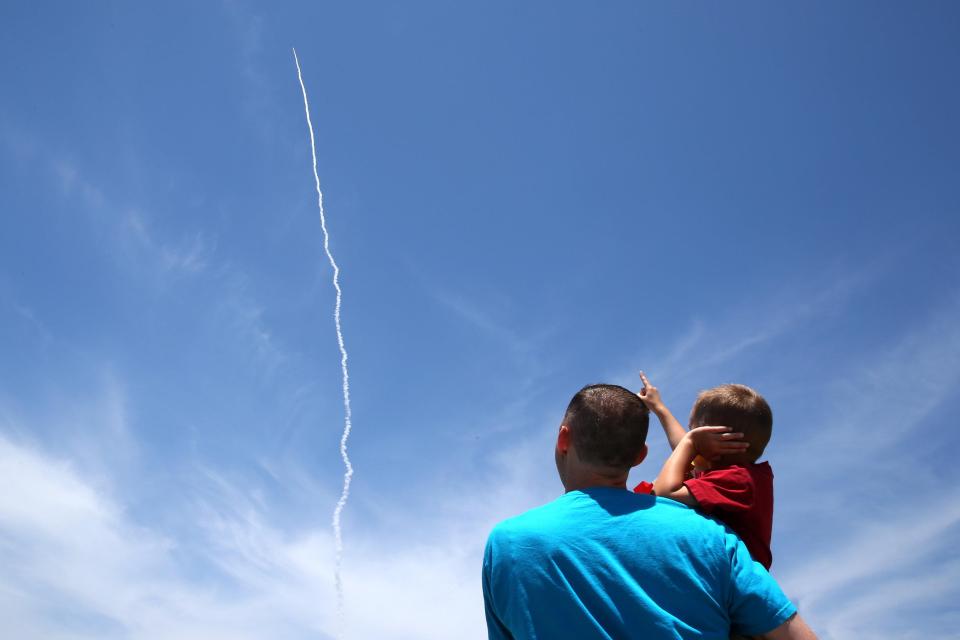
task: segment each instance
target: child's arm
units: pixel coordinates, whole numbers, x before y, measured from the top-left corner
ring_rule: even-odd
[[[641,370],[640,375],[643,386],[638,395],[651,412],[656,415],[662,426],[670,444],[671,449],[675,450],[686,433],[685,429],[667,408],[661,400],[658,388],[652,385],[645,375]]]
[[[672,453],[667,459],[654,483],[654,494],[660,497],[666,497],[691,506],[698,504],[696,499],[684,484],[687,472],[694,459],[699,454],[708,459],[714,459],[722,455],[742,452],[749,447],[748,443],[742,441],[743,433],[732,433],[730,427],[716,426],[704,426],[692,430],[684,435]]]

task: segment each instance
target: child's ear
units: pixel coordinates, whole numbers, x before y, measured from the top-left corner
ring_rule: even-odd
[[[632,466],[636,466],[642,463],[647,455],[648,451],[648,447],[645,443],[643,447],[638,454],[635,459]]]

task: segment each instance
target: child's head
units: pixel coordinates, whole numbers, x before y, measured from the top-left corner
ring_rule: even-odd
[[[761,395],[749,387],[739,384],[725,384],[701,392],[695,401],[690,417],[690,428],[705,426],[726,426],[744,434],[744,440],[750,444],[745,453],[734,456],[726,456],[722,463],[731,464],[743,462],[755,462],[762,454],[771,436],[772,430],[772,412],[768,404]]]

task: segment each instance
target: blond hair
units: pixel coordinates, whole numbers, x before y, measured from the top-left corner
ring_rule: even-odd
[[[690,420],[691,428],[702,426],[726,426],[744,434],[744,439],[751,445],[745,454],[754,461],[761,456],[771,437],[773,419],[770,407],[764,398],[750,387],[740,384],[725,384],[700,392],[691,411]]]

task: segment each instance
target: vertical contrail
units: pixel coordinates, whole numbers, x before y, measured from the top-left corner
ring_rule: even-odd
[[[322,195],[317,167],[314,132],[312,125],[308,100],[296,51],[292,49],[303,96],[306,119],[309,131],[313,170],[320,214],[320,220],[324,238],[324,249],[333,271],[333,283],[336,293],[334,316],[338,344],[341,356],[342,384],[345,417],[344,428],[340,442],[340,453],[345,468],[342,491],[333,513],[332,521],[335,538],[335,561],[334,576],[337,599],[337,608],[340,638],[343,636],[345,625],[344,598],[341,571],[343,548],[341,524],[341,515],[348,499],[353,470],[347,451],[347,443],[352,427],[349,388],[348,357],[342,333],[340,313],[342,294],[339,282],[339,268],[329,248],[329,235],[326,224]]]

